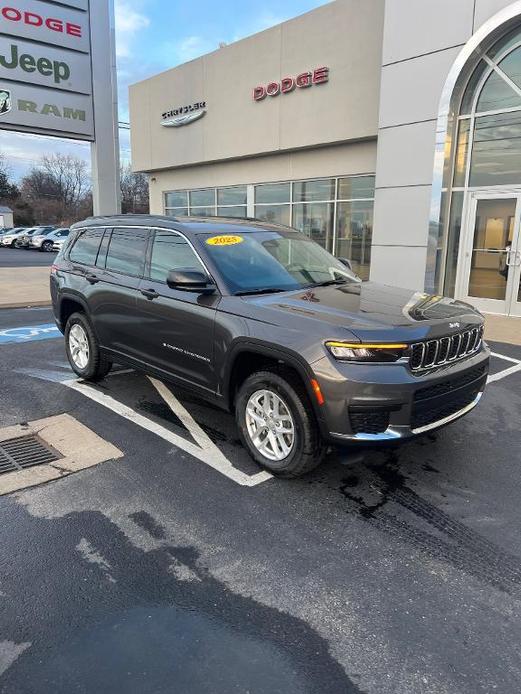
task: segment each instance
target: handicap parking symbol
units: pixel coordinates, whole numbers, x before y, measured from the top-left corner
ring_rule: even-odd
[[[0,330],[0,344],[13,343],[22,343],[40,340],[43,340],[60,337],[61,333],[53,323],[20,327]]]

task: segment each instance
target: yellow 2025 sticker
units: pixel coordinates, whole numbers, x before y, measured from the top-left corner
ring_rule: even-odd
[[[221,246],[225,246],[238,244],[243,242],[243,237],[235,235],[222,235],[218,236],[214,236],[206,240],[207,245]]]

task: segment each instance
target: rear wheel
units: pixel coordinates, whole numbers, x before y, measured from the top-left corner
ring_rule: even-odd
[[[236,419],[243,444],[257,462],[278,476],[287,478],[298,477],[318,466],[324,457],[325,449],[307,394],[302,384],[292,373],[285,371],[263,371],[252,374],[240,387],[236,400]]]
[[[65,331],[66,352],[70,364],[75,373],[85,380],[96,381],[103,379],[112,367],[112,363],[101,353],[98,341],[88,320],[84,314],[74,312],[67,321]]]

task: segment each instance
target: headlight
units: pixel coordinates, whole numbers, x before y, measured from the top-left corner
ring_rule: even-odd
[[[326,346],[335,358],[342,361],[371,362],[394,362],[401,358],[409,345],[402,343],[382,343],[378,344],[370,343],[354,343],[331,341],[327,341]]]

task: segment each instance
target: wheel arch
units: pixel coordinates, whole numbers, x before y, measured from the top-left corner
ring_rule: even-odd
[[[313,372],[306,361],[297,353],[279,346],[275,346],[251,339],[238,341],[231,349],[225,365],[222,382],[222,389],[223,399],[230,411],[234,410],[234,404],[237,391],[248,376],[257,371],[265,369],[275,365],[289,369],[297,375],[303,386],[308,396],[321,431],[326,431],[319,405],[314,394],[311,382],[314,377]]]

